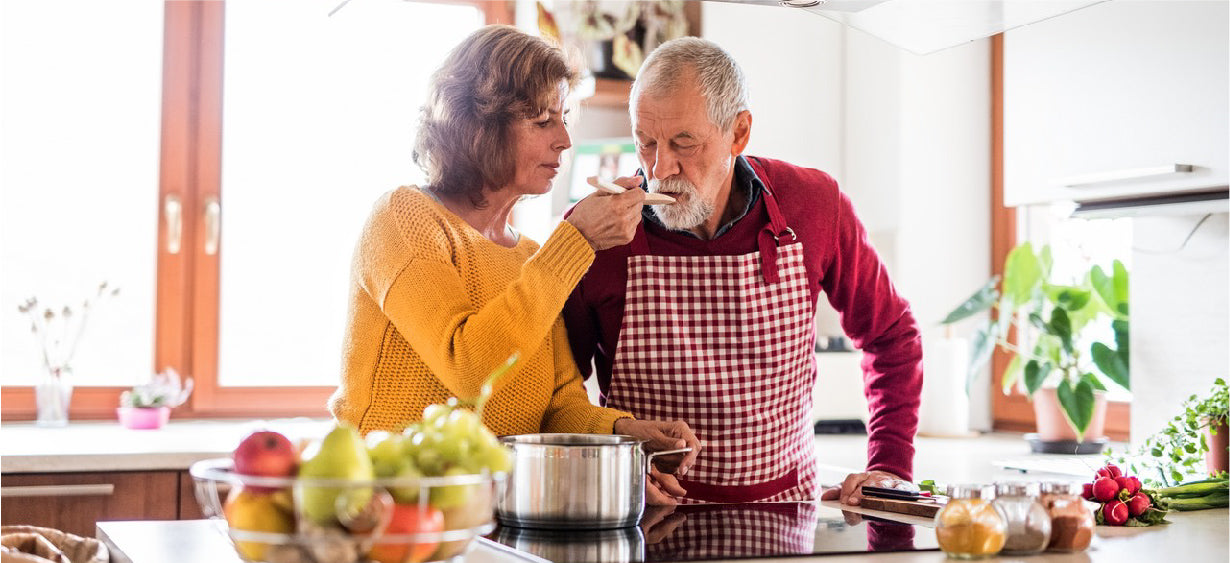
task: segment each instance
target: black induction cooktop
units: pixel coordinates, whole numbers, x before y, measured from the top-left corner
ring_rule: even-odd
[[[934,529],[876,518],[813,503],[755,503],[751,504],[699,504],[674,507],[648,507],[639,527],[593,531],[532,529],[500,526],[488,537],[502,544],[556,563],[597,563],[747,559],[904,551],[938,551]]]

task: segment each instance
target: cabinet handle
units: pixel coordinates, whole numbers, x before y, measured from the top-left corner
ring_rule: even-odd
[[[88,496],[111,496],[114,492],[115,484],[83,484],[79,485],[57,485],[0,487],[0,496],[7,497],[65,497]]]
[[[212,196],[206,199],[204,219],[206,234],[204,245],[204,251],[206,255],[213,255],[217,254],[220,235],[220,202],[216,196]]]
[[[182,224],[182,205],[179,196],[175,194],[166,194],[163,207],[166,232],[166,251],[170,254],[178,254],[181,246]]]
[[[1170,174],[1191,173],[1195,167],[1189,164],[1181,164],[1176,163],[1162,166],[1115,170],[1058,179],[1058,183],[1066,187],[1079,187],[1088,185],[1138,179]]]

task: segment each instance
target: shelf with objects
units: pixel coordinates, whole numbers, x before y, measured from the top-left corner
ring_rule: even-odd
[[[635,2],[566,2],[557,0],[538,3],[538,28],[542,36],[553,39],[581,56],[592,80],[593,91],[582,102],[589,107],[626,107],[632,79],[647,55],[662,42],[684,36],[700,36],[701,3],[680,1],[644,3]]]

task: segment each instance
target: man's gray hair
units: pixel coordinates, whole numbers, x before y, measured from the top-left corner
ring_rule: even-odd
[[[741,111],[749,109],[749,98],[745,78],[737,63],[729,53],[711,41],[695,37],[683,37],[666,42],[656,48],[644,62],[634,82],[630,95],[630,106],[635,121],[635,104],[641,95],[659,96],[672,93],[679,88],[688,70],[694,71],[700,90],[706,101],[707,112],[710,122],[726,133],[732,128],[736,117]]]

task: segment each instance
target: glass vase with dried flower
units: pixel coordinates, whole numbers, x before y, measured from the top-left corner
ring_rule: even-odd
[[[39,426],[58,427],[67,425],[69,409],[73,389],[72,362],[78,346],[85,331],[91,311],[96,305],[119,294],[119,288],[113,288],[105,281],[99,285],[95,294],[83,300],[79,308],[66,305],[58,309],[41,305],[37,297],[31,297],[18,306],[18,311],[30,318],[32,331],[40,345],[44,369],[43,376],[35,386],[37,418],[36,422]]]
[[[194,383],[191,377],[183,381],[175,370],[168,367],[165,371],[154,375],[149,383],[136,386],[121,395],[120,405],[117,409],[117,417],[122,425],[131,429],[159,429],[169,420],[170,410],[183,404],[192,393]]]

